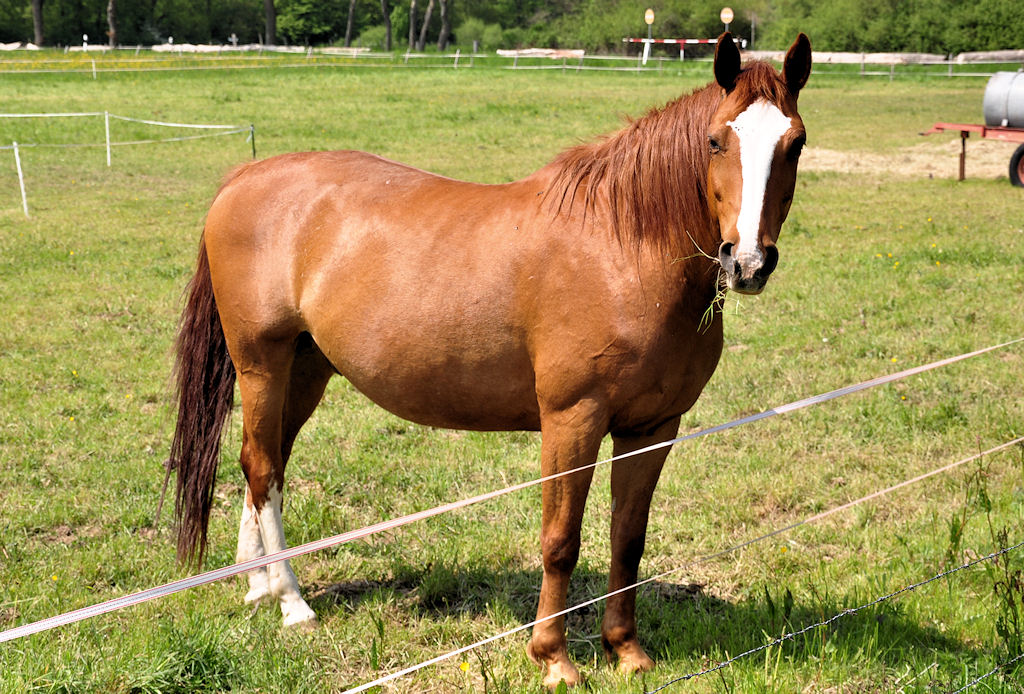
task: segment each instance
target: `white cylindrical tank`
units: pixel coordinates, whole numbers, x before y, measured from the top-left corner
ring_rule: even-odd
[[[990,127],[1005,127],[1024,128],[1024,71],[1016,72],[997,72],[989,80],[986,87],[983,100],[983,108],[985,124]]]

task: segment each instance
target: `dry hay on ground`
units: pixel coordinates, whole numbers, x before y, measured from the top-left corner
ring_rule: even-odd
[[[811,147],[806,148],[800,162],[801,169],[807,171],[851,173],[883,180],[889,178],[933,178],[954,179],[958,176],[960,144],[958,135],[931,135],[928,140],[904,147],[887,154],[830,150]],[[1018,144],[1000,141],[970,138],[967,143],[966,176],[972,179],[995,179],[1008,176],[1009,160]]]

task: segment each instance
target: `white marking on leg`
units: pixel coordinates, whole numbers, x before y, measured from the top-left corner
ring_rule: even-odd
[[[742,178],[741,208],[736,222],[740,240],[733,255],[742,267],[759,267],[763,264],[758,235],[768,181],[776,147],[780,139],[792,126],[791,119],[785,116],[778,107],[764,100],[759,100],[751,105],[728,124],[739,137]]]
[[[305,623],[315,623],[317,617],[301,597],[297,580],[289,562],[285,560],[271,564],[267,567],[270,589],[280,602],[284,626]],[[282,500],[282,492],[275,487],[270,487],[267,500],[257,514],[260,531],[266,553],[271,554],[287,549],[281,518]]]
[[[258,522],[248,486],[246,486],[240,523],[236,556],[236,564],[263,556],[265,553]],[[244,599],[247,604],[258,603],[271,596],[268,574],[265,567],[247,572],[249,590]]]

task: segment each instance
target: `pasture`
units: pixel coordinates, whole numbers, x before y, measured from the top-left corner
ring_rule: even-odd
[[[0,154],[0,630],[177,579],[169,507],[154,523],[173,422],[170,387],[171,349],[183,288],[191,275],[204,213],[225,172],[251,155],[243,135],[196,141],[116,148],[108,170],[102,149],[22,149],[31,217],[23,216],[12,152]],[[809,138],[792,211],[779,242],[781,261],[765,294],[725,300],[725,351],[717,372],[682,428],[693,431],[866,379],[1024,336],[1024,192],[1006,182],[1007,148],[995,176],[973,172],[970,142],[967,181],[957,184],[951,136],[917,137],[935,121],[980,122],[984,78],[895,80],[813,75],[799,102]],[[316,631],[281,631],[277,606],[246,609],[242,581],[224,581],[0,646],[0,691],[340,691],[531,620],[540,579],[540,491],[536,488],[292,562],[307,599],[322,621]],[[106,74],[8,74],[0,84],[5,112],[103,111],[163,121],[255,125],[258,156],[308,149],[363,149],[453,177],[486,182],[512,181],[540,167],[569,145],[617,128],[623,114],[637,114],[711,80],[708,62],[653,74],[331,67]],[[1024,538],[1024,450],[1019,446],[657,581],[637,593],[641,641],[659,666],[643,677],[625,681],[602,661],[599,602],[569,617],[569,641],[592,692],[645,691]],[[1024,434],[1024,347],[1018,345],[820,406],[680,444],[673,450],[655,494],[641,576],[672,569]],[[1019,550],[852,615],[668,691],[953,691],[1022,651],[1024,554]],[[289,467],[284,522],[292,546],[539,476],[539,435],[438,431],[390,417],[337,378],[297,442]],[[525,632],[384,686],[384,692],[539,691],[541,674],[525,656]],[[608,558],[608,469],[597,468],[584,524],[584,546],[568,599],[573,605],[604,593]],[[232,563],[243,485],[237,462],[241,418],[235,417],[224,447],[206,567]],[[102,142],[102,119],[0,122],[0,144]],[[986,678],[974,691],[1020,692],[1024,666]],[[144,125],[117,123],[115,141],[155,137]],[[907,165],[922,154],[938,163],[931,170]]]

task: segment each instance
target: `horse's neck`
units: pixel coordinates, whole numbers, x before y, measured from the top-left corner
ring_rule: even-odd
[[[698,253],[682,256],[664,252],[641,250],[637,261],[638,289],[647,295],[660,297],[669,302],[675,321],[704,323],[714,312],[709,310],[721,297],[720,266],[717,260]]]
[[[674,254],[680,258],[702,253],[714,255],[717,251],[717,240],[708,209],[706,194],[706,175],[709,159],[706,141],[707,125],[720,99],[720,89],[710,86],[680,98],[661,109],[655,109],[603,140],[574,147],[562,153],[549,167],[553,178],[550,195],[561,213],[573,213],[597,227],[604,227],[624,245],[653,248]]]

